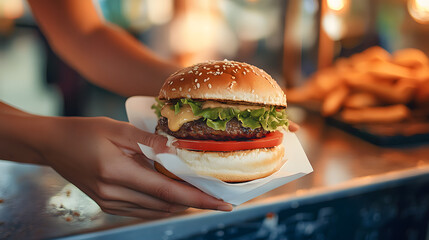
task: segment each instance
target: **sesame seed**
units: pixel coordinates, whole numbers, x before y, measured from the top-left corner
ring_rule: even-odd
[[[191,88],[189,88],[188,91],[189,93],[191,90]]]
[[[217,68],[221,67],[218,65],[213,66],[216,68]]]
[[[199,75],[200,77],[202,74],[202,72],[200,72]]]
[[[208,87],[208,88],[212,88],[212,86],[209,82]]]
[[[173,81],[171,81],[170,80],[169,85],[172,85],[173,83]]]
[[[195,82],[199,81],[197,80],[199,79],[195,79]]]
[[[253,88],[251,92],[254,93],[255,90]]]
[[[191,98],[192,97],[188,94],[187,93],[187,98]]]
[[[197,83],[197,88],[200,88],[200,83]]]
[[[191,70],[189,71],[188,72],[188,73],[192,73],[194,71]]]
[[[243,72],[243,75],[246,75],[246,72]]]
[[[182,91],[182,87],[179,87],[179,91]]]
[[[180,81],[183,81],[184,79],[185,78],[181,78]]]
[[[208,70],[210,70],[210,68],[205,69]]]
[[[231,76],[232,80],[233,79],[237,78],[235,76]]]
[[[172,88],[172,91],[176,91],[176,89],[174,88]]]

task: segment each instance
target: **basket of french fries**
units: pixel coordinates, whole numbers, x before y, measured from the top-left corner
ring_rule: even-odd
[[[380,47],[372,47],[362,52],[355,54],[348,58],[340,58],[336,60],[332,67],[318,71],[309,78],[302,87],[289,89],[287,93],[288,102],[309,106],[319,111],[322,115],[368,135],[382,138],[380,143],[373,139],[374,143],[382,145],[409,143],[410,139],[416,142],[429,141],[429,60],[427,55],[420,50],[411,48],[399,50],[391,54]],[[392,142],[387,141],[391,138]]]

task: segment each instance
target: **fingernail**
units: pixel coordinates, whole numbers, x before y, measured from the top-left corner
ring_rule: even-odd
[[[228,204],[224,205],[221,205],[217,207],[217,210],[222,211],[227,211],[229,212],[233,210],[233,209],[232,205]]]

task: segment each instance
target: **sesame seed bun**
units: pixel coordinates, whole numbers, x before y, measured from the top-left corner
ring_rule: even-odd
[[[272,148],[266,148],[228,152],[209,152],[191,151],[183,149],[177,149],[177,155],[192,169],[196,172],[201,175],[211,176],[225,182],[233,183],[250,181],[269,176],[280,169],[283,165],[285,161],[284,154],[284,149],[283,144]],[[171,178],[179,180],[181,179],[179,178],[167,170],[159,163],[155,162],[155,167],[158,171]]]
[[[173,74],[166,80],[159,93],[159,99],[164,100],[187,98],[205,100],[226,101],[239,102],[262,105],[269,105],[281,107],[286,107],[286,96],[275,80],[263,70],[249,64],[232,61],[210,61],[208,62],[200,63],[180,70]]]

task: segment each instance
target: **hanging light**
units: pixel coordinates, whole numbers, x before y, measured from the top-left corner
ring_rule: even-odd
[[[409,0],[407,6],[408,4],[408,11],[409,13],[416,22],[423,24],[429,24],[429,0]]]
[[[334,11],[339,12],[343,11],[347,9],[349,5],[349,0],[327,0],[327,5],[330,10]]]

